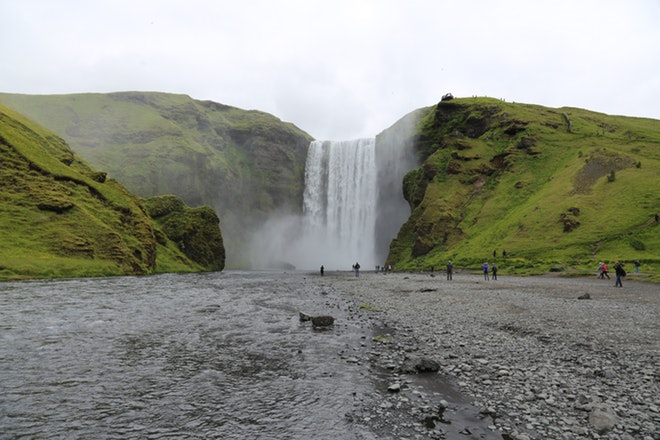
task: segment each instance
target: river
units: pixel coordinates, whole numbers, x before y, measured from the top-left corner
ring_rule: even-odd
[[[409,420],[402,412],[395,421],[391,415],[397,409],[383,400],[389,395],[385,376],[362,360],[368,359],[376,323],[316,274],[228,271],[217,273],[29,281],[0,283],[0,439],[128,439],[198,438],[209,439],[363,439],[400,438],[388,433],[395,422],[399,433],[410,432],[415,438],[441,438],[433,435],[424,436],[423,420]],[[335,325],[325,330],[313,328],[310,322],[300,321],[300,310],[315,315],[333,315]],[[378,424],[373,414],[384,413],[390,420]]]

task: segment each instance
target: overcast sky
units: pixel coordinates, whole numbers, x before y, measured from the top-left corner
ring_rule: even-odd
[[[481,95],[554,107],[573,106],[608,113],[660,119],[660,0],[320,0],[110,0],[0,0],[0,92],[44,94],[138,90],[180,93],[241,108],[266,111],[305,130],[315,138],[339,140],[374,136],[412,110],[437,103],[447,91],[457,96]]]

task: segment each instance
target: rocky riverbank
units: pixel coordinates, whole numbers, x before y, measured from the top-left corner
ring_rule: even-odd
[[[651,440],[660,438],[660,396],[658,359],[660,334],[660,285],[625,280],[623,289],[613,287],[614,281],[594,278],[530,277],[525,278],[501,276],[497,281],[486,281],[471,273],[458,273],[448,282],[443,274],[363,273],[358,279],[346,273],[326,273],[325,277],[314,278],[326,289],[332,289],[348,300],[357,319],[363,319],[375,328],[372,340],[346,350],[345,361],[366,364],[385,392],[380,402],[365,403],[360,412],[346,416],[395,438],[554,439],[636,439]],[[418,365],[434,366],[439,371],[409,374]]]

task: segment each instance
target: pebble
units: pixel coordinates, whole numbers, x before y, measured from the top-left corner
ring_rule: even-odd
[[[369,320],[387,323],[388,338],[375,338],[372,344],[384,348],[369,361],[395,376],[406,356],[428,356],[442,365],[439,373],[449,378],[460,391],[473,398],[479,412],[493,421],[486,426],[494,432],[506,432],[508,438],[518,440],[583,438],[613,440],[658,438],[660,404],[657,366],[659,298],[657,285],[627,282],[624,290],[611,291],[597,278],[501,277],[497,282],[483,283],[468,275],[457,276],[450,282],[420,274],[370,274],[355,282],[351,278],[333,280],[333,284],[345,298],[374,306],[369,310],[360,310]],[[401,393],[401,378],[394,376],[388,389],[400,408],[421,400],[413,418],[420,419],[432,407],[443,410],[452,406],[445,400],[435,406],[428,405],[429,397],[425,390]],[[444,438],[441,429],[428,429],[410,419],[409,424],[416,427],[410,438]],[[577,292],[590,293],[591,301],[577,301]],[[381,410],[393,408],[386,405]]]

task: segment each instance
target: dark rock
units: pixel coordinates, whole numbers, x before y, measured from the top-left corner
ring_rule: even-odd
[[[218,304],[212,304],[199,308],[198,310],[199,313],[213,313],[219,310],[220,310],[221,306]]]
[[[577,298],[579,300],[590,300],[591,298],[590,294],[589,293],[585,293]]]
[[[580,209],[577,207],[569,207],[567,211],[574,215],[576,217],[578,217],[580,214]]]
[[[312,324],[316,327],[325,327],[332,326],[334,323],[334,318],[331,316],[316,316],[311,318]]]
[[[440,367],[439,363],[429,358],[423,357],[419,358],[406,358],[401,366],[401,372],[407,374],[414,374],[428,372],[435,372],[439,371]]]
[[[74,158],[73,154],[68,154],[66,155],[60,159],[61,162],[68,166],[72,164],[74,160]]]
[[[107,178],[107,173],[98,171],[99,172],[94,172],[90,174],[90,177],[95,181],[99,183],[105,183],[105,182]]]

